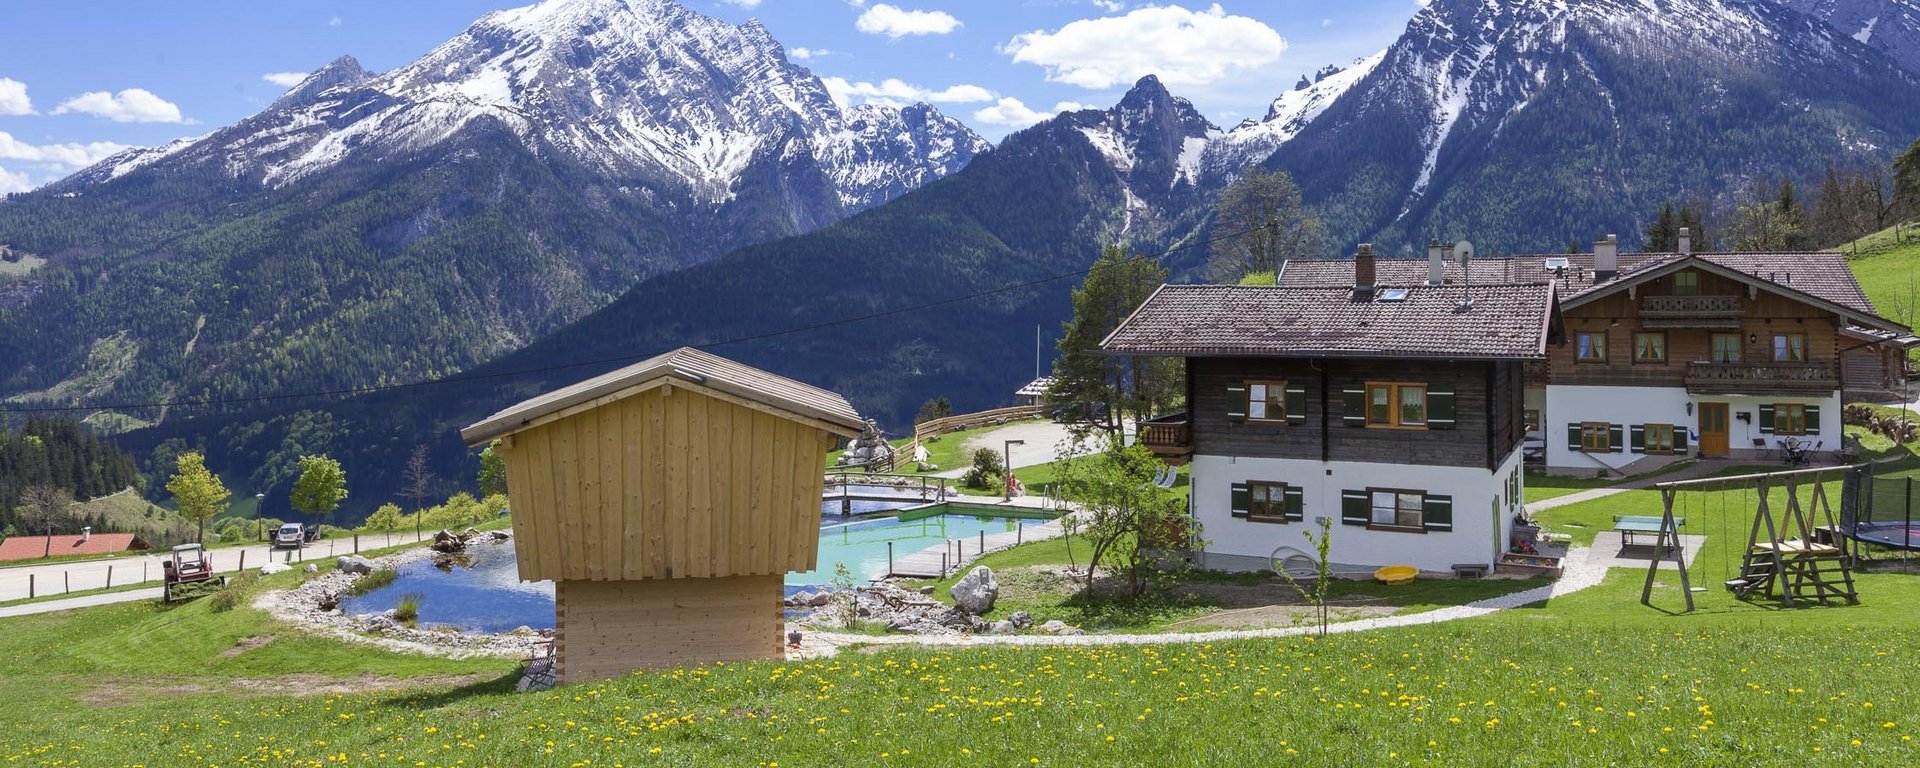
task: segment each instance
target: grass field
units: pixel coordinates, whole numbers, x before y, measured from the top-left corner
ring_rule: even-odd
[[[1867,295],[1882,316],[1911,326],[1920,322],[1920,226],[1908,223],[1904,228],[1884,230],[1839,247],[1838,251],[1852,255],[1850,262],[1853,271]]]

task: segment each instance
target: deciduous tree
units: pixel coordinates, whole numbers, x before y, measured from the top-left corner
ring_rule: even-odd
[[[344,473],[338,461],[324,455],[299,457],[300,474],[294,484],[290,503],[295,510],[317,517],[324,521],[348,495]]]
[[[480,453],[480,469],[477,480],[480,494],[483,498],[507,493],[507,475],[504,459],[499,453],[500,440],[496,439],[488,444]]]
[[[1160,554],[1196,545],[1183,500],[1172,491],[1153,482],[1156,475],[1165,469],[1163,463],[1142,445],[1124,446],[1109,436],[1091,436],[1068,445],[1057,475],[1064,495],[1080,504],[1076,533],[1091,549],[1085,587],[1091,591],[1099,567],[1124,579],[1128,596],[1137,597],[1146,590]]]
[[[1144,416],[1177,398],[1181,380],[1181,361],[1169,358],[1121,357],[1106,355],[1098,349],[1099,343],[1143,302],[1166,278],[1168,270],[1149,259],[1131,256],[1123,247],[1110,246],[1103,252],[1081,286],[1072,292],[1073,316],[1064,326],[1047,401],[1054,406],[1083,411],[1087,421],[1109,431],[1118,431],[1122,411]]]
[[[1217,239],[1210,249],[1208,269],[1210,279],[1222,283],[1237,283],[1248,274],[1276,272],[1280,264],[1286,260],[1322,256],[1326,251],[1325,232],[1322,223],[1305,209],[1300,191],[1287,172],[1253,168],[1222,192],[1213,209],[1212,232]]]
[[[207,521],[228,509],[230,493],[218,476],[208,470],[200,452],[187,452],[177,456],[176,471],[166,486],[181,514],[189,519],[195,520],[198,525],[197,537],[203,540]]]

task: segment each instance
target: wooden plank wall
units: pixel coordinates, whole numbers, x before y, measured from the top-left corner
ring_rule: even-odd
[[[817,427],[682,387],[653,389],[519,433],[504,447],[521,578],[528,580],[633,580],[781,574],[814,568],[825,451],[832,437]]]
[[[686,666],[721,661],[779,658],[783,657],[783,589],[781,576],[738,576],[732,577],[634,581],[567,580],[557,583],[556,679],[561,683],[616,677],[636,669]]]

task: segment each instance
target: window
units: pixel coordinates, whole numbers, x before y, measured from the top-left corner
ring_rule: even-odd
[[[1286,522],[1286,484],[1279,483],[1251,481],[1247,484],[1249,492],[1248,516],[1250,520],[1265,522]]]
[[[1644,429],[1644,444],[1645,452],[1651,454],[1669,454],[1674,453],[1674,426],[1670,424],[1645,424]]]
[[[1674,274],[1673,295],[1690,296],[1699,294],[1699,272],[1684,271]]]
[[[1612,450],[1610,438],[1610,424],[1606,422],[1583,422],[1580,426],[1580,451],[1591,453],[1606,453]]]
[[[1367,383],[1367,426],[1383,428],[1426,428],[1428,419],[1427,385],[1423,384],[1399,383]]]
[[[1807,434],[1807,421],[1806,406],[1802,404],[1775,404],[1774,409],[1773,432],[1780,435],[1802,435]]]
[[[1711,362],[1721,364],[1736,364],[1742,361],[1741,339],[1738,333],[1716,333],[1711,335]]]
[[[1665,332],[1642,332],[1634,334],[1634,363],[1639,364],[1663,364],[1667,361],[1666,336]]]
[[[1409,491],[1371,490],[1370,525],[1383,527],[1423,529],[1424,493]]]
[[[1523,412],[1523,430],[1526,432],[1539,432],[1541,429],[1541,411],[1537,409],[1525,409]]]
[[[1801,363],[1806,362],[1806,334],[1777,334],[1773,336],[1773,361],[1778,362]]]
[[[1607,359],[1608,345],[1606,332],[1584,332],[1576,334],[1576,361],[1584,363],[1605,363]]]
[[[1287,416],[1285,398],[1286,382],[1247,382],[1247,415],[1250,420],[1273,421],[1284,421]]]

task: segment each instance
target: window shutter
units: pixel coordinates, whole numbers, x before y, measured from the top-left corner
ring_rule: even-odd
[[[1306,399],[1304,386],[1290,385],[1285,389],[1285,405],[1287,416],[1287,423],[1292,424],[1300,424],[1306,422]]]
[[[1623,425],[1615,424],[1609,424],[1609,442],[1610,452],[1618,453],[1623,452],[1625,447],[1623,437]]]
[[[1284,516],[1287,521],[1304,521],[1304,498],[1303,489],[1295,486],[1287,486],[1284,492]]]
[[[1775,415],[1775,407],[1772,405],[1760,405],[1758,409],[1759,413],[1759,429],[1762,434],[1770,434],[1774,433]]]
[[[1244,422],[1247,417],[1247,388],[1244,383],[1227,385],[1227,419],[1232,422]]]
[[[1687,427],[1676,426],[1674,430],[1673,437],[1674,448],[1677,453],[1685,453],[1688,448],[1689,433]]]
[[[1423,511],[1423,526],[1425,530],[1444,532],[1452,530],[1452,518],[1453,504],[1450,496],[1441,496],[1429,495],[1424,498]]]
[[[1580,423],[1572,423],[1568,425],[1568,448],[1572,451],[1582,451],[1582,428]]]
[[[1427,392],[1427,428],[1432,429],[1454,429],[1456,425],[1456,401],[1455,390],[1452,385],[1430,387]]]
[[[1237,518],[1248,518],[1250,506],[1250,492],[1247,484],[1232,484],[1230,492],[1230,508],[1231,516]]]
[[[1645,450],[1645,429],[1644,425],[1632,425],[1630,429],[1630,450],[1634,453],[1643,453]]]
[[[1364,427],[1366,423],[1366,392],[1364,388],[1358,389],[1343,389],[1344,406],[1343,411],[1343,423],[1350,427]]]
[[[1809,435],[1818,435],[1820,426],[1819,417],[1820,410],[1818,406],[1813,405],[1809,405],[1804,408],[1805,420],[1805,433]]]
[[[1364,491],[1342,490],[1342,505],[1341,522],[1346,525],[1365,526],[1369,524],[1371,504],[1368,493]]]

